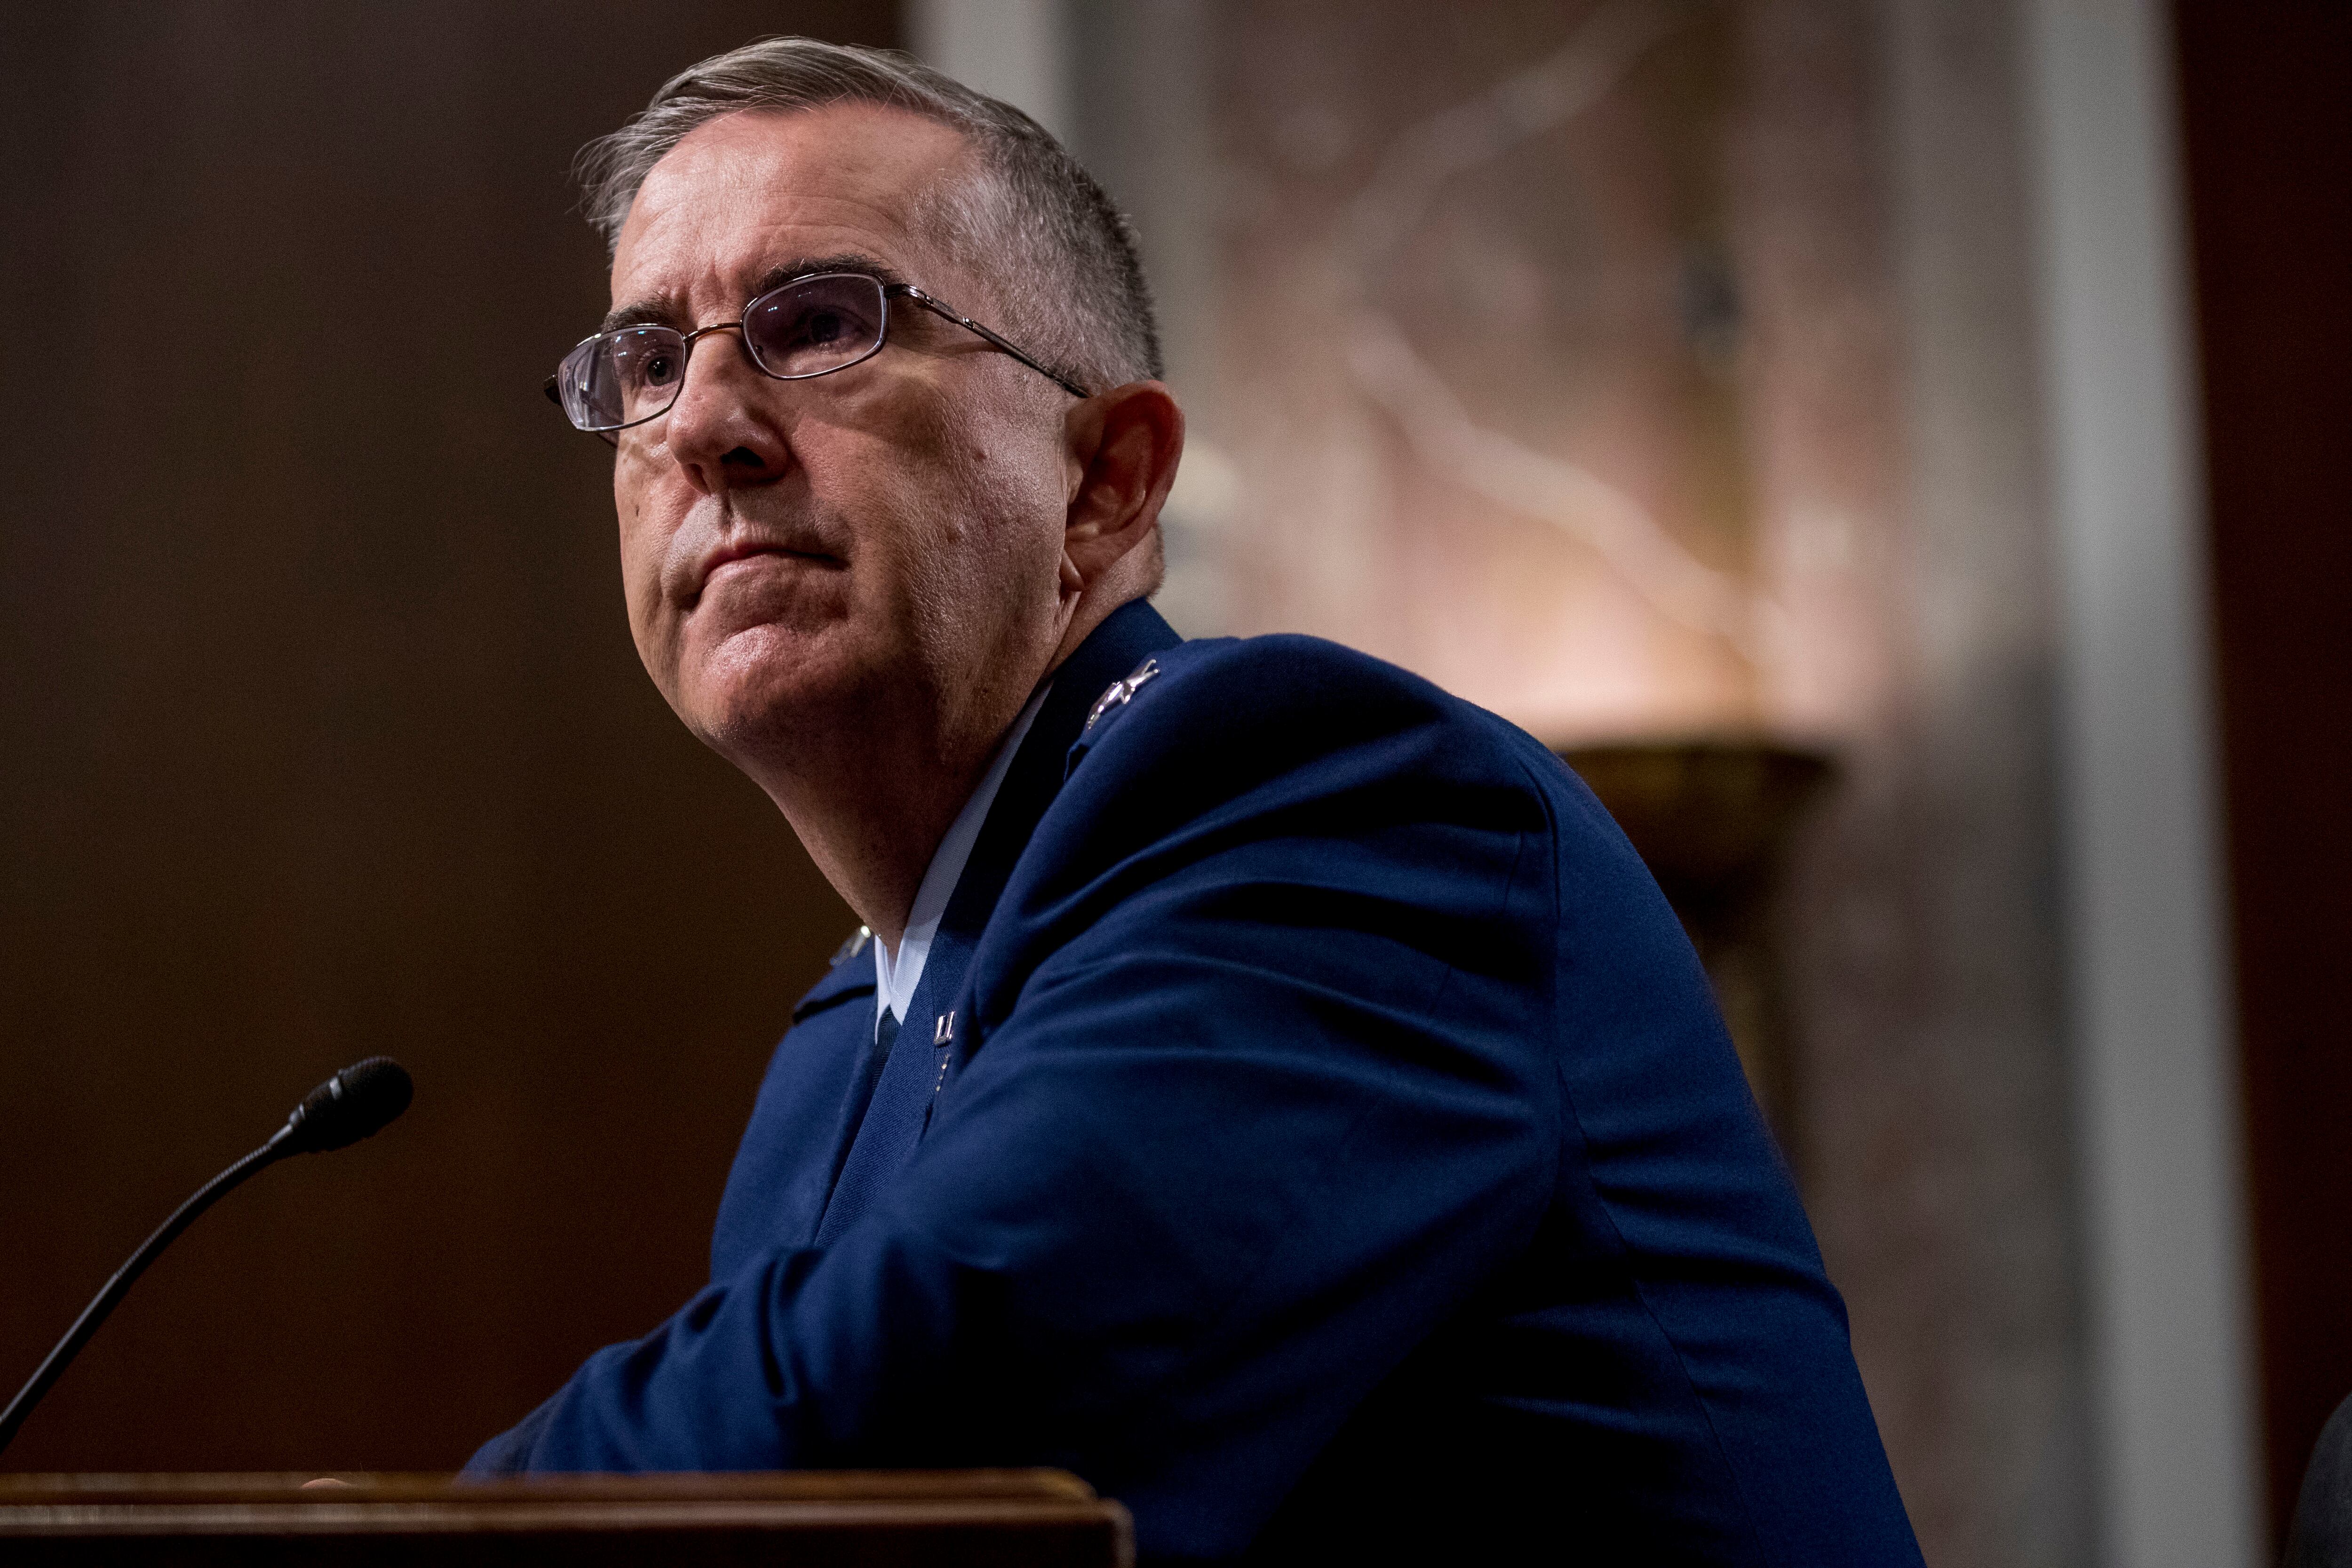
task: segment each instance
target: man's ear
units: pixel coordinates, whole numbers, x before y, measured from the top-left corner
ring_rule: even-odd
[[[1075,573],[1081,586],[1093,584],[1149,540],[1174,479],[1183,446],[1183,413],[1167,386],[1156,380],[1127,384],[1073,405],[1066,417],[1066,443],[1071,482],[1065,536],[1065,578]]]

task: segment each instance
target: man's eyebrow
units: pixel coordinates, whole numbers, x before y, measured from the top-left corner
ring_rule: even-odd
[[[887,263],[861,253],[844,253],[827,257],[796,258],[770,268],[754,289],[754,296],[803,278],[836,273],[849,273],[868,276],[887,286],[905,281]]]
[[[901,284],[904,280],[889,264],[862,253],[844,253],[832,256],[793,258],[771,268],[752,289],[751,299],[800,279],[833,273],[851,273],[870,277],[887,286]],[[598,331],[607,332],[642,325],[681,326],[675,306],[663,300],[649,300],[616,309],[604,318]]]
[[[598,329],[599,332],[608,332],[634,326],[676,324],[675,313],[669,304],[657,300],[646,300],[614,310],[604,317]]]

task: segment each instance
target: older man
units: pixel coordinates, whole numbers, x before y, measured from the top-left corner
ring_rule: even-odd
[[[1529,737],[1392,668],[1303,637],[1182,643],[1145,603],[1160,574],[1155,523],[1183,444],[1128,228],[1090,178],[1024,116],[895,57],[777,39],[695,67],[591,158],[592,210],[613,240],[613,316],[567,359],[553,388],[575,424],[614,440],[624,580],[637,647],[686,725],[761,784],[867,928],[795,1010],[761,1091],[717,1221],[711,1285],[643,1340],[600,1352],[548,1404],[476,1458],[478,1472],[1058,1463],[1128,1502],[1150,1559],[1454,1553],[1509,1540],[1606,1561],[1905,1563],[1917,1559],[1816,1248],[1676,923],[1625,842],[1575,779]]]

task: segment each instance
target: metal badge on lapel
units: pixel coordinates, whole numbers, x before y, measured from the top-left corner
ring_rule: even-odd
[[[830,966],[836,966],[856,956],[866,949],[871,939],[871,929],[862,923],[837,949],[829,961]]]
[[[1156,658],[1147,658],[1125,679],[1114,681],[1095,702],[1085,721],[1084,731],[1090,731],[1099,719],[1112,708],[1123,705],[1130,700],[1139,687],[1160,672]]]
[[[946,1048],[953,1043],[956,1014],[952,1010],[938,1016],[935,1025],[934,1042],[939,1048],[938,1069],[934,1083],[934,1097],[943,1089],[952,1059]],[[925,1126],[929,1124],[929,1110],[926,1109]]]

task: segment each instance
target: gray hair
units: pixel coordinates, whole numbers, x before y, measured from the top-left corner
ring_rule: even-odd
[[[786,37],[763,39],[696,64],[663,84],[646,109],[619,130],[587,144],[575,165],[589,218],[613,249],[639,187],[657,162],[696,128],[734,111],[809,110],[848,101],[901,109],[961,132],[977,153],[981,178],[946,195],[936,216],[950,252],[996,286],[1006,319],[998,329],[1093,390],[1162,374],[1160,348],[1134,229],[1095,180],[1048,132],[1020,110],[979,93],[898,52]]]

